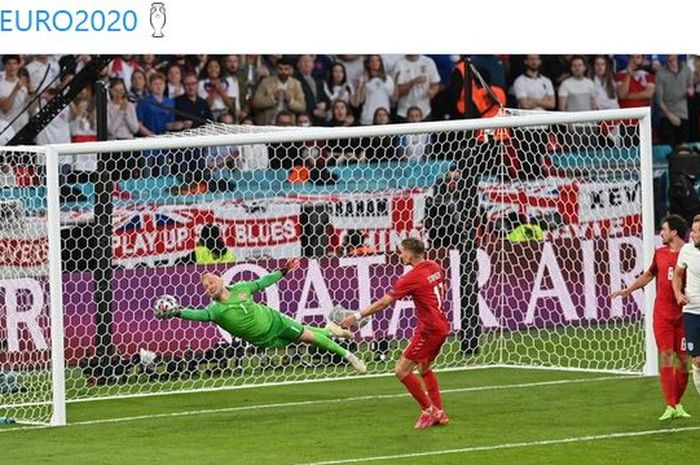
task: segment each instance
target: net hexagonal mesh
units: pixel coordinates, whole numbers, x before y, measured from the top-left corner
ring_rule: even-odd
[[[356,376],[344,358],[297,342],[281,348],[259,348],[219,329],[215,323],[155,318],[153,304],[162,295],[174,296],[184,308],[204,309],[210,302],[200,282],[205,271],[220,275],[226,283],[256,280],[282,267],[288,258],[302,257],[301,267],[256,294],[255,299],[306,325],[323,327],[334,306],[356,310],[381,297],[406,270],[395,252],[402,239],[417,236],[428,244],[428,257],[443,264],[448,284],[443,308],[454,330],[435,365],[437,369],[505,365],[640,372],[645,362],[643,301],[640,293],[627,300],[610,300],[607,295],[631,282],[643,268],[641,177],[641,139],[639,120],[610,119],[610,115],[586,122],[556,122],[509,127],[510,116],[482,122],[433,123],[349,129],[260,128],[214,125],[164,138],[90,145],[90,151],[57,145],[60,192],[47,192],[42,169],[20,186],[3,190],[0,283],[0,411],[26,421],[49,422],[53,413],[48,264],[60,258],[62,309],[66,401],[155,394]],[[356,331],[354,339],[337,342],[365,361],[370,374],[390,374],[415,325],[411,299],[399,301]],[[61,216],[60,256],[48,256],[46,195],[57,195]],[[29,153],[7,149],[15,165]]]

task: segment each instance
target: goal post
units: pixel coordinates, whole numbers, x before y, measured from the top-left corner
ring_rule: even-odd
[[[60,230],[61,226],[60,206],[59,158],[58,153],[48,146],[44,152],[46,167],[46,197],[47,205],[46,214],[48,242],[49,306],[51,353],[52,405],[51,425],[58,426],[66,424],[65,364],[64,347],[64,331],[63,292],[61,238]]]
[[[4,147],[4,155],[25,162],[28,154],[45,167],[31,181],[14,180],[20,187],[3,190],[2,200],[22,204],[21,228],[0,230],[0,340],[0,412],[29,423],[66,424],[66,403],[96,399],[117,398],[349,378],[356,376],[343,360],[297,344],[271,351],[255,348],[207,323],[155,319],[151,306],[160,295],[173,295],[186,307],[203,308],[208,302],[199,282],[203,271],[216,272],[227,282],[256,279],[280,267],[289,258],[302,256],[302,268],[257,294],[256,299],[307,325],[322,326],[334,306],[356,309],[383,295],[406,270],[394,252],[401,239],[412,236],[426,240],[429,258],[440,262],[446,273],[445,309],[453,331],[435,365],[440,371],[474,367],[522,367],[657,374],[657,355],[651,324],[654,290],[651,285],[627,299],[611,301],[607,295],[628,285],[652,260],[655,244],[650,111],[646,108],[573,113],[541,113],[507,110],[498,118],[344,128],[290,128],[214,125],[156,138],[34,147]],[[415,321],[411,300],[400,300],[357,331],[354,340],[341,343],[367,361],[370,376],[388,375],[411,334]],[[105,159],[116,189],[106,210],[111,212],[111,228],[93,228],[97,205],[94,184],[103,181],[96,159]],[[108,303],[97,288],[97,248],[112,246]],[[220,263],[197,264],[197,246],[215,250]],[[95,342],[99,331],[108,331],[109,348]],[[223,260],[219,247],[229,250],[236,260]],[[98,304],[110,311],[107,319],[98,317]]]

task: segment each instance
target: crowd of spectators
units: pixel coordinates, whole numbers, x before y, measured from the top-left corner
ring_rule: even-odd
[[[475,117],[464,112],[463,76],[458,71],[459,56],[382,54],[378,55],[171,55],[120,55],[103,70],[101,78],[109,89],[107,138],[114,140],[133,139],[195,128],[212,121],[229,124],[338,127]],[[569,55],[483,55],[470,57],[479,73],[505,100],[505,106],[529,110],[572,111],[652,106],[655,143],[674,145],[700,140],[698,122],[700,110],[700,56],[686,55],[601,55],[591,56]],[[0,81],[0,145],[8,140],[73,77],[60,74],[59,56],[39,55],[2,55]],[[95,104],[89,86],[36,137],[37,144],[96,141]],[[423,136],[409,136],[375,147],[375,141],[362,154],[338,152],[333,162],[387,157],[418,160],[430,152],[430,141]],[[203,167],[223,164],[242,171],[287,166],[275,158],[274,150],[261,147],[234,149],[215,160],[205,160]],[[157,156],[142,158],[137,169],[157,171],[164,163]],[[302,163],[316,164],[319,158],[309,151]],[[90,56],[79,56],[78,71]]]

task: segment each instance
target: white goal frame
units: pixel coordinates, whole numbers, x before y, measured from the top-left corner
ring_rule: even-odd
[[[485,129],[522,127],[543,125],[583,123],[630,119],[639,120],[640,152],[639,166],[641,181],[643,258],[645,265],[652,261],[655,248],[651,122],[650,108],[644,108],[568,113],[561,112],[541,113],[485,119],[465,120],[344,128],[297,128],[245,134],[207,135],[147,138],[134,140],[52,145],[41,147],[13,147],[13,150],[46,154],[46,171],[49,265],[51,344],[52,355],[51,364],[53,399],[53,409],[50,425],[66,425],[66,405],[63,312],[63,279],[61,269],[60,205],[59,190],[59,156],[165,149],[183,149],[194,145],[198,147],[303,141],[321,139],[340,139],[392,135],[409,135],[429,132],[456,131],[475,131]],[[656,375],[658,367],[657,352],[652,329],[652,313],[655,291],[653,286],[647,286],[644,293],[644,305],[645,363],[643,369],[643,375]]]

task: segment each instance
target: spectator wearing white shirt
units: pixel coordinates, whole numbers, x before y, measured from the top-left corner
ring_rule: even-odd
[[[233,115],[237,116],[240,112],[240,94],[237,80],[223,75],[221,65],[216,58],[209,58],[206,63],[199,81],[199,96],[207,100],[215,120],[219,120],[224,115],[230,112]]]
[[[60,83],[55,80],[60,73],[60,68],[58,63],[54,58],[47,55],[35,55],[34,60],[27,64],[25,67],[29,75],[30,89],[29,87],[30,95],[38,93],[49,87],[55,87]]]
[[[0,79],[0,117],[10,123],[14,131],[18,132],[21,128],[25,126],[29,119],[29,113],[25,111],[25,107],[29,101],[29,83],[27,79],[20,78],[19,73],[21,66],[21,60],[19,55],[2,55],[2,61],[5,73],[4,78]]]
[[[584,56],[573,56],[570,60],[570,77],[563,80],[558,90],[559,100],[558,107],[560,111],[588,111],[597,109],[597,105],[595,97],[595,87],[593,81],[586,76],[587,72],[587,65]]]
[[[398,87],[398,95],[397,116],[402,119],[407,119],[408,109],[414,106],[420,109],[425,120],[429,119],[431,112],[430,102],[439,90],[441,79],[434,61],[429,57],[422,55],[406,55],[395,65],[395,81]]]
[[[527,55],[524,60],[525,68],[525,72],[516,79],[513,85],[519,108],[529,110],[551,110],[555,108],[555,94],[552,82],[549,78],[540,74],[541,60],[539,55]]]
[[[364,64],[364,55],[337,55],[337,61],[343,65],[346,73],[347,82],[354,86],[359,81],[363,74],[365,69]]]
[[[603,55],[597,55],[593,61],[593,65],[590,76],[594,83],[596,103],[598,109],[617,109],[619,106],[614,78],[611,65],[610,59]]]
[[[112,60],[108,66],[108,74],[110,78],[120,78],[128,87],[127,91],[131,92],[132,77],[135,71],[140,68],[138,61],[134,59],[133,55],[120,55]],[[146,79],[144,74],[144,78],[143,82],[145,88],[146,85]]]
[[[393,79],[386,73],[381,55],[369,55],[365,60],[365,72],[361,80],[353,97],[353,106],[362,108],[360,119],[360,124],[365,125],[369,125],[373,124],[374,114],[378,108],[383,108],[388,109],[396,99],[396,89]]]
[[[330,67],[327,80],[324,84],[324,91],[327,99],[330,103],[340,100],[350,104],[355,91],[351,83],[348,81],[346,71],[345,65],[339,62],[335,62]],[[329,106],[326,118],[329,122],[333,117],[333,113],[329,104]]]

